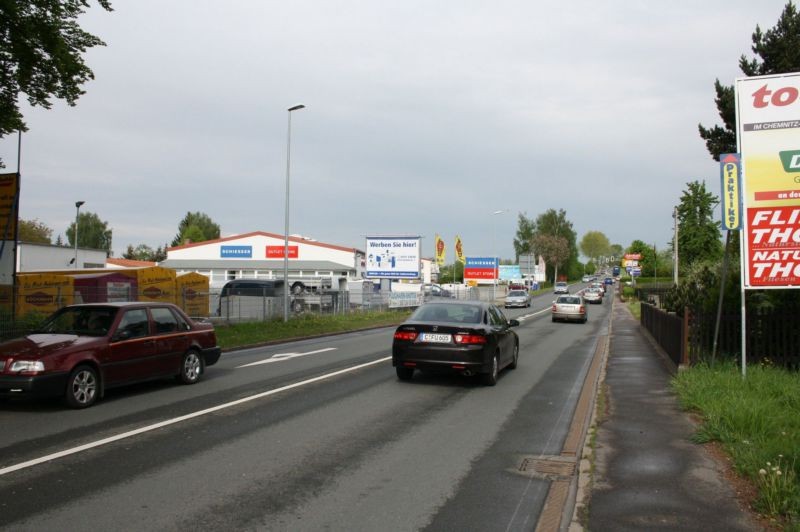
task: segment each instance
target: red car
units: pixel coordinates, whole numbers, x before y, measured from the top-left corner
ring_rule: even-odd
[[[63,396],[67,404],[74,408],[87,408],[104,395],[104,389],[157,378],[174,377],[187,384],[193,384],[199,380],[206,367],[217,363],[221,353],[212,324],[192,320],[173,304],[148,302],[126,302],[76,305],[64,307],[51,316],[39,330],[26,336],[0,343],[0,394],[15,396],[30,395]]]

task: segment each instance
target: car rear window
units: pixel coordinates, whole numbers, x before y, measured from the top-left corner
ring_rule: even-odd
[[[526,292],[522,291],[512,291],[508,293],[509,298],[510,297],[524,297],[526,294]]]
[[[578,297],[560,297],[558,300],[559,303],[566,304],[580,304],[581,302],[580,298]]]
[[[420,306],[409,319],[416,321],[429,321],[459,323],[479,323],[482,318],[482,312],[479,306],[461,305],[432,304]]]

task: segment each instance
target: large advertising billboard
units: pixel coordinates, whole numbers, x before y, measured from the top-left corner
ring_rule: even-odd
[[[736,92],[738,140],[743,164],[744,244],[744,288],[800,288],[800,73],[736,79]]]
[[[497,258],[492,257],[466,257],[464,269],[464,279],[477,281],[482,280],[495,280],[498,276]]]
[[[420,277],[420,237],[366,237],[366,278],[403,279],[416,279]]]

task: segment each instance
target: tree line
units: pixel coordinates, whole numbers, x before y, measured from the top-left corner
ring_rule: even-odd
[[[154,248],[146,244],[129,245],[121,258],[136,260],[158,262],[165,260],[167,248],[194,242],[201,242],[220,238],[220,227],[206,214],[199,212],[188,212],[179,222],[177,232],[171,243]],[[108,256],[112,256],[112,230],[106,221],[101,220],[97,213],[83,212],[78,215],[78,247],[105,251]],[[44,223],[36,219],[27,220],[19,219],[18,238],[20,242],[36,243],[71,247],[75,247],[75,220],[65,229],[66,243],[60,233],[53,243],[52,236],[54,231]]]

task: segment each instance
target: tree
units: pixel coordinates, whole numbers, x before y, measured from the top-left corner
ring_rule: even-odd
[[[718,260],[722,255],[722,250],[721,236],[718,223],[713,220],[713,209],[718,202],[718,198],[706,190],[705,184],[695,181],[687,184],[688,189],[684,191],[677,209],[679,229],[678,234],[678,249],[679,267],[681,271],[695,262],[705,260]]]
[[[800,71],[800,16],[791,0],[786,5],[776,25],[764,33],[758,25],[752,35],[752,50],[761,60],[755,58],[748,60],[743,54],[739,60],[739,66],[744,75],[750,76],[794,72]],[[733,86],[722,85],[718,78],[715,82],[716,97],[715,102],[720,116],[723,122],[723,128],[718,125],[708,129],[698,124],[700,136],[706,141],[707,149],[714,159],[718,161],[720,154],[736,152],[735,92]]]
[[[29,220],[20,219],[18,226],[18,240],[22,242],[36,243],[51,244],[51,241],[53,230],[37,219]]]
[[[199,212],[188,212],[178,225],[178,232],[171,245],[175,246],[184,245],[187,241],[196,242],[201,242],[220,238],[220,227],[206,214]]]
[[[515,238],[513,243],[515,251],[517,262],[519,262],[519,257],[522,255],[530,254],[532,250],[532,238],[534,234],[535,224],[533,220],[527,218],[523,213],[518,213],[518,227]]]
[[[610,242],[603,232],[595,231],[590,231],[585,234],[580,243],[580,249],[584,256],[590,259],[596,260],[599,256],[605,256],[610,254],[611,245]]]
[[[79,214],[78,223],[78,247],[103,250],[110,256],[112,244],[112,230],[108,228],[108,223],[100,220],[96,213],[84,212]],[[75,222],[72,222],[66,230],[66,235],[68,239],[70,247],[75,246]]]
[[[570,256],[569,241],[563,237],[542,233],[538,233],[533,238],[532,244],[536,253],[544,258],[546,264],[553,267],[554,271],[553,279],[555,284],[558,279],[558,268],[567,262]]]
[[[640,267],[642,276],[651,277],[649,276],[654,276],[655,268],[657,264],[656,250],[652,244],[648,244],[640,240],[634,240],[628,248],[627,251],[628,254],[638,254],[642,257],[638,260],[638,266]]]
[[[99,38],[81,29],[77,21],[89,5],[89,0],[4,0],[0,5],[0,139],[15,131],[28,131],[18,104],[19,95],[24,92],[30,105],[50,109],[52,96],[64,100],[72,107],[84,92],[81,87],[87,81],[94,78],[93,72],[84,63],[82,56],[89,48],[106,45]],[[98,0],[98,4],[107,11],[112,11],[109,0]]]
[[[567,242],[568,254],[566,258],[559,262],[558,267],[562,266],[566,269],[567,277],[572,278],[579,277],[582,273],[583,269],[578,260],[578,252],[576,243],[577,235],[573,228],[572,223],[566,219],[566,212],[562,209],[557,211],[553,209],[549,209],[537,217],[534,227],[534,231],[535,235],[547,235],[564,238]],[[535,244],[535,236],[533,250],[539,254]],[[550,261],[546,261],[551,265]]]
[[[624,250],[623,246],[619,244],[612,244],[610,247],[610,255],[617,261],[621,260]]]

